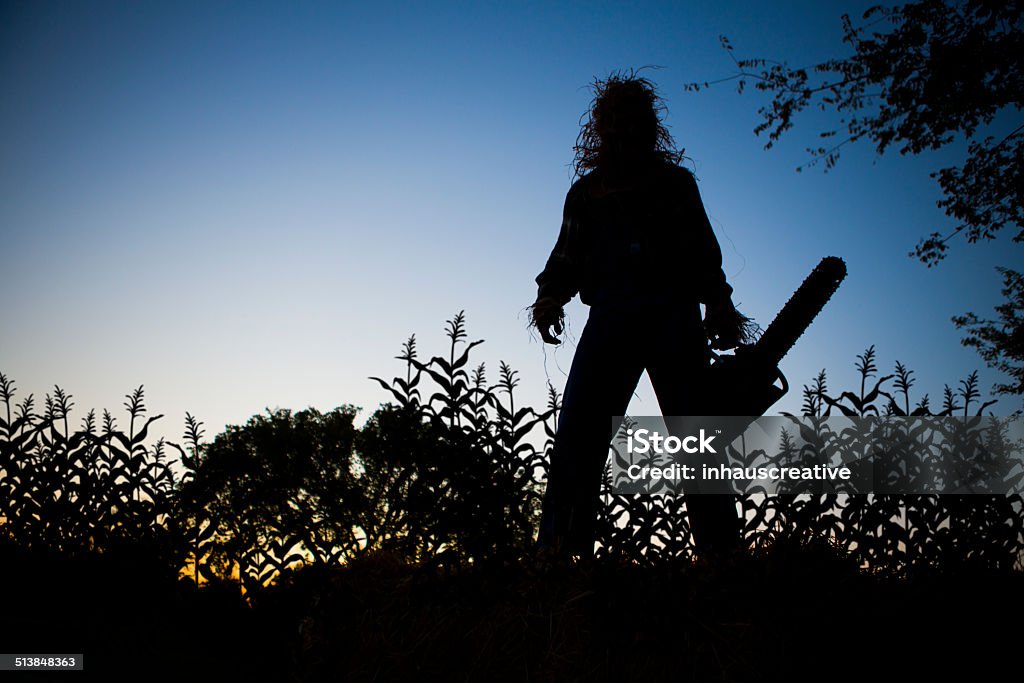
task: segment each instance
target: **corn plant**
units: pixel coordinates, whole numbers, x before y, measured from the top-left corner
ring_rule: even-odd
[[[898,361],[893,374],[874,379],[878,371],[873,345],[857,357],[856,368],[860,376],[859,393],[845,391],[834,397],[828,393],[824,369],[804,392],[804,413],[811,423],[836,411],[847,417],[908,416],[918,418],[905,426],[889,427],[870,436],[884,435],[885,449],[877,465],[882,474],[874,493],[863,495],[787,495],[765,501],[773,508],[770,525],[763,526],[769,516],[758,512],[752,518],[760,527],[748,523],[747,532],[758,544],[776,536],[795,535],[824,538],[856,555],[867,569],[900,573],[966,564],[995,568],[1019,566],[1024,544],[1024,509],[1020,495],[987,495],[977,488],[975,495],[918,495],[886,491],[908,491],[928,479],[955,491],[967,488],[975,481],[1005,483],[1014,491],[1023,475],[1013,470],[1014,462],[1005,458],[1011,444],[998,443],[999,429],[983,429],[983,412],[996,402],[981,402],[976,372],[960,381],[957,390],[945,385],[941,411],[932,414],[927,394],[912,405],[910,391],[915,383],[914,372]],[[830,433],[823,426],[821,437],[841,447],[863,450],[867,444],[855,444],[847,433]],[[890,393],[885,384],[892,379],[895,392]],[[962,420],[939,419],[960,414]],[[961,454],[982,454],[969,460]]]
[[[361,429],[354,426],[355,407],[343,406],[330,411],[269,411],[204,442],[202,423],[187,413],[184,442],[146,444],[151,426],[161,415],[149,417],[142,386],[125,396],[126,430],[109,411],[86,413],[77,429],[72,426],[73,397],[57,386],[38,410],[32,394],[19,401],[14,383],[0,373],[0,539],[25,547],[69,553],[106,552],[127,546],[157,543],[170,571],[185,571],[191,580],[238,580],[248,592],[259,591],[295,566],[331,566],[379,550],[421,562],[448,554],[477,563],[523,555],[532,548],[561,399],[553,386],[541,411],[518,400],[519,374],[500,362],[497,382],[490,384],[485,363],[470,364],[472,353],[483,341],[469,341],[463,312],[446,322],[447,350],[427,360],[419,357],[415,335],[408,338],[397,357],[404,367],[391,381],[373,377],[394,399],[376,411]],[[860,385],[851,391],[831,392],[824,369],[803,390],[802,446],[784,429],[776,453],[739,453],[743,463],[762,457],[781,464],[836,444],[857,449],[852,436],[828,427],[832,414],[870,420],[909,415],[918,420],[887,435],[893,447],[879,488],[871,495],[813,494],[794,486],[777,496],[755,491],[741,498],[746,543],[759,548],[784,539],[823,539],[851,554],[872,571],[903,573],[965,565],[1002,569],[1018,565],[1024,546],[1024,500],[983,490],[972,496],[906,494],[917,480],[928,475],[953,488],[1024,477],[1001,460],[1008,436],[997,429],[979,430],[993,401],[982,402],[976,373],[943,390],[940,409],[934,413],[928,395],[914,397],[915,373],[898,361],[892,374],[880,376],[874,346],[856,357]],[[689,557],[693,548],[684,495],[611,494],[611,470],[604,470],[596,530],[599,553],[647,564]],[[986,454],[969,462],[953,457],[959,451]],[[176,451],[183,475],[177,478],[168,450]],[[613,441],[611,458],[627,458]]]
[[[150,447],[146,442],[151,424],[162,416],[147,417],[142,386],[125,396],[129,421],[128,432],[118,430],[115,418],[106,410],[99,426],[94,411],[86,413],[79,429],[73,432],[69,415],[74,405],[71,396],[58,386],[44,398],[44,412],[36,413],[32,394],[15,406],[15,384],[0,372],[0,398],[3,402],[3,415],[0,419],[0,536],[25,548],[76,554],[92,551],[107,552],[148,545],[169,560],[177,554],[177,538],[171,512],[175,475],[162,438]]]
[[[546,469],[546,452],[553,439],[559,396],[549,387],[549,404],[543,412],[516,403],[517,372],[503,362],[499,366],[500,380],[494,385],[487,385],[485,364],[478,364],[471,374],[468,369],[471,351],[483,341],[468,341],[463,311],[445,323],[449,346],[446,356],[435,356],[424,363],[415,354],[415,337],[410,337],[398,358],[406,364],[405,376],[386,381],[377,377],[371,378],[387,390],[415,422],[428,425],[437,439],[446,444],[447,457],[431,475],[441,477],[432,493],[445,495],[433,504],[454,514],[436,528],[434,540],[447,539],[429,550],[450,549],[479,559],[522,551],[531,544],[540,508],[539,484]],[[426,401],[420,400],[421,380],[430,379],[437,386]],[[541,430],[547,440],[541,448],[532,439]],[[377,466],[386,470],[394,465],[378,461]],[[424,482],[429,478],[416,474]]]

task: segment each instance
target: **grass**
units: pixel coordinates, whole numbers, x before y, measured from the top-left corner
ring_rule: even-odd
[[[1000,616],[1014,617],[1024,606],[1024,576],[1014,572],[954,573],[902,579],[862,573],[854,560],[828,544],[782,543],[717,564],[680,561],[645,567],[612,558],[565,566],[530,560],[474,567],[413,563],[386,552],[367,556],[343,566],[307,568],[286,573],[247,605],[234,584],[213,583],[203,588],[155,574],[131,556],[48,556],[7,548],[2,556],[20,590],[9,595],[0,622],[0,637],[7,651],[37,651],[41,642],[50,650],[85,653],[88,680],[130,680],[157,675],[162,679],[322,681],[765,681],[949,676],[959,666],[986,681],[1014,665],[1017,634]]]

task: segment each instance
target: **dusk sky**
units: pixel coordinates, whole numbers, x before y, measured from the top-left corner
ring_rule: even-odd
[[[781,366],[794,388],[773,410],[800,412],[801,386],[827,367],[832,390],[855,389],[854,356],[875,343],[883,374],[899,359],[917,372],[916,398],[926,391],[938,407],[943,389],[979,369],[985,393],[998,378],[960,338],[949,317],[971,310],[989,318],[1000,299],[996,265],[1020,266],[1008,236],[992,245],[953,244],[948,259],[932,270],[907,255],[921,237],[953,226],[935,205],[940,190],[927,173],[960,160],[955,147],[927,157],[876,156],[869,144],[849,148],[834,171],[796,171],[824,119],[808,115],[770,152],[753,132],[764,97],[727,84],[699,94],[684,93],[684,83],[726,77],[735,70],[718,37],[727,34],[740,57],[764,56],[802,66],[842,53],[840,15],[859,15],[872,2],[372,2],[32,2],[3,2],[0,25],[0,370],[38,401],[57,384],[75,396],[74,418],[107,407],[122,419],[123,394],[144,383],[151,413],[165,413],[158,432],[178,441],[186,409],[206,423],[207,437],[268,408],[362,406],[364,418],[389,397],[368,376],[392,377],[403,369],[395,357],[411,332],[425,357],[445,352],[444,321],[465,308],[470,338],[487,340],[473,355],[497,382],[500,359],[520,372],[520,400],[543,407],[548,379],[562,389],[574,346],[544,347],[527,329],[524,309],[535,299],[535,280],[557,236],[579,122],[592,96],[587,84],[613,70],[649,65],[668,107],[671,131],[692,162],[740,309],[766,325],[822,256],[840,255],[848,264],[848,280]],[[645,377],[630,408],[635,415],[660,412]],[[586,308],[575,301],[567,308],[576,337],[586,321]],[[1008,414],[1020,404],[1005,397],[991,410]]]

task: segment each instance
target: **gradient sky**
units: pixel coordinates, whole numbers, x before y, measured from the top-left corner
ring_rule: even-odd
[[[425,356],[445,352],[444,321],[465,308],[471,337],[488,340],[473,353],[496,382],[499,359],[520,371],[522,400],[543,406],[547,378],[562,389],[573,347],[546,348],[526,330],[524,309],[535,297],[534,281],[557,235],[579,120],[591,97],[587,84],[611,70],[649,65],[668,105],[671,130],[692,161],[740,308],[766,325],[811,268],[826,254],[847,259],[849,279],[782,366],[794,389],[775,409],[799,412],[801,386],[826,367],[834,390],[854,389],[854,356],[875,343],[883,373],[899,359],[917,371],[917,390],[940,404],[942,388],[980,369],[983,392],[999,377],[962,345],[949,317],[970,310],[987,315],[1000,299],[996,265],[1016,265],[1010,241],[970,246],[956,242],[947,261],[930,270],[906,255],[923,235],[952,226],[934,205],[940,194],[927,172],[957,162],[956,149],[921,158],[875,157],[869,146],[851,148],[834,171],[795,173],[818,129],[810,115],[770,153],[752,132],[762,99],[727,85],[699,94],[683,93],[683,84],[730,75],[733,68],[717,37],[728,34],[739,56],[766,56],[803,65],[840,53],[840,15],[862,12],[871,2],[717,2],[474,2],[456,3],[4,2],[0,22],[0,370],[39,399],[56,383],[74,395],[79,419],[89,407],[119,409],[125,393],[144,383],[151,413],[165,413],[160,432],[177,441],[186,409],[207,423],[207,437],[268,407],[329,409],[344,402],[362,406],[364,418],[388,396],[366,377],[398,375],[403,366],[393,358],[412,332]],[[630,409],[635,415],[660,412],[645,378]],[[575,302],[568,308],[573,332],[582,331],[587,309]],[[1004,398],[993,410],[1007,413],[1018,406]]]

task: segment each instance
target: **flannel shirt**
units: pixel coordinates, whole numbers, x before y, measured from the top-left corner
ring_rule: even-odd
[[[723,272],[721,249],[708,219],[693,174],[674,164],[660,162],[626,172],[597,169],[575,181],[566,196],[559,236],[542,272],[537,277],[538,299],[549,297],[563,305],[578,293],[582,302],[589,305],[622,304],[649,301],[731,307],[731,289]]]

